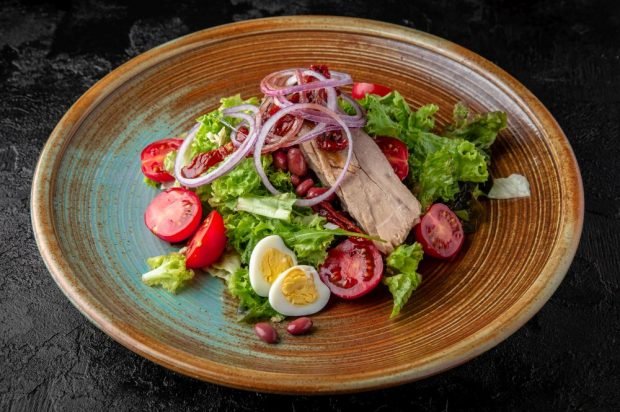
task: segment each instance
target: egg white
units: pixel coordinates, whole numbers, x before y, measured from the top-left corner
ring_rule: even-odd
[[[272,286],[265,277],[261,269],[261,263],[266,252],[270,249],[275,249],[288,256],[292,259],[292,264],[293,266],[297,265],[297,259],[293,251],[290,250],[284,243],[281,237],[277,235],[272,235],[264,238],[259,241],[254,248],[251,255],[249,265],[249,275],[250,283],[255,292],[260,296],[267,297]]]
[[[299,265],[292,267],[278,276],[271,286],[269,293],[269,303],[276,311],[286,316],[304,316],[313,314],[318,312],[325,307],[329,300],[330,296],[330,290],[321,280],[315,268],[305,265]],[[316,301],[305,305],[297,305],[290,302],[284,295],[282,288],[287,275],[292,271],[297,269],[301,269],[309,280],[313,280],[318,297]]]

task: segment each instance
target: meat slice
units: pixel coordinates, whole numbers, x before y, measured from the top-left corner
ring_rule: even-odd
[[[360,129],[352,129],[353,141],[353,156],[346,176],[337,191],[343,206],[348,212],[368,234],[379,237],[387,242],[374,242],[381,252],[389,253],[404,241],[414,224],[418,222],[420,214],[420,203],[396,175],[382,152],[370,136]],[[346,159],[346,150],[338,152],[322,151],[314,140],[301,144],[301,149],[309,164],[324,185],[331,186],[340,174]]]

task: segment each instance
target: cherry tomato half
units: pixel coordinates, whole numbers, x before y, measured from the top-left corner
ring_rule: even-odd
[[[409,155],[407,146],[400,140],[396,138],[385,136],[377,136],[375,141],[388,160],[394,171],[401,181],[405,179],[409,172],[409,166],[408,159]]]
[[[388,94],[393,90],[385,86],[377,84],[371,83],[354,83],[352,89],[351,96],[356,99],[361,99],[367,94],[375,94],[380,96],[384,96]]]
[[[173,181],[174,177],[165,171],[163,163],[165,157],[169,152],[177,150],[181,145],[184,139],[172,138],[167,138],[151,143],[144,148],[141,153],[141,170],[146,177],[157,182],[164,182]]]
[[[161,192],[154,198],[148,206],[145,212],[145,224],[154,234],[163,240],[173,243],[180,242],[188,238],[195,232],[199,225],[202,215],[202,206],[198,197],[195,193],[184,188],[174,187]]]
[[[383,269],[383,263],[380,252],[370,240],[354,238],[348,238],[335,247],[329,250],[327,259],[319,268],[319,274],[322,280],[335,295],[347,300],[358,298],[372,291],[379,283],[382,277]]]
[[[425,253],[431,256],[442,259],[449,259],[455,256],[461,248],[464,242],[464,232],[460,221],[456,215],[446,206],[440,202],[432,205],[415,228],[416,240],[421,243]]]
[[[222,216],[217,211],[213,210],[206,218],[198,230],[189,242],[185,253],[186,257],[186,267],[196,269],[207,267],[219,260],[225,249],[227,239],[225,233],[225,228]]]

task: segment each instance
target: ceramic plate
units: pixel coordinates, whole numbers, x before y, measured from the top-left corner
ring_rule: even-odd
[[[583,193],[579,170],[566,137],[544,106],[514,78],[479,56],[443,39],[399,26],[351,18],[300,16],[254,20],[227,25],[191,34],[144,53],[116,69],[85,93],[60,121],[45,146],[36,171],[32,191],[33,226],[40,251],[55,281],[76,307],[97,326],[127,348],[166,367],[203,380],[243,389],[289,393],[339,393],[381,388],[423,378],[462,363],[501,342],[534,315],[555,290],[568,269],[578,244],[583,220]],[[355,302],[336,302],[314,318],[317,329],[314,334],[291,339],[281,328],[282,343],[268,346],[257,339],[250,325],[234,323],[236,307],[220,280],[200,275],[192,287],[175,296],[141,284],[140,274],[146,270],[145,258],[169,252],[172,248],[149,233],[143,223],[143,212],[156,191],[143,184],[138,154],[148,142],[187,130],[198,115],[216,107],[220,97],[240,93],[244,96],[257,95],[260,78],[277,69],[307,66],[314,62],[325,63],[336,70],[349,72],[355,79],[386,84],[399,91],[415,106],[431,102],[439,105],[438,125],[448,123],[454,102],[465,101],[476,111],[503,110],[509,114],[508,126],[494,146],[492,176],[506,176],[514,172],[528,176],[533,196],[527,199],[483,202],[489,215],[485,224],[468,239],[457,260],[447,263],[426,261],[421,270],[425,279],[399,318],[390,321],[391,297],[383,290]]]

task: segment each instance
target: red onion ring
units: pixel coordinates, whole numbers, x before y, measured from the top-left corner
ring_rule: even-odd
[[[313,70],[303,69],[290,69],[272,73],[264,78],[261,82],[260,86],[263,93],[268,96],[282,96],[305,91],[327,88],[332,88],[347,85],[352,83],[352,78],[346,73],[331,71],[331,78],[328,79]],[[300,71],[304,75],[310,75],[320,79],[319,81],[300,84],[292,86],[282,86],[278,84],[278,80],[285,79],[285,81],[296,74],[296,71]]]
[[[340,119],[338,113],[324,106],[313,103],[301,103],[283,108],[266,121],[264,125],[257,135],[254,150],[254,161],[255,167],[264,185],[271,194],[276,195],[281,194],[270,182],[262,166],[261,155],[261,150],[269,131],[282,117],[295,111],[307,109],[312,110],[316,110],[332,117],[345,133],[349,142],[346,161],[340,174],[332,186],[324,193],[311,199],[297,199],[294,204],[301,207],[306,206],[310,207],[319,203],[326,199],[334,193],[346,175],[351,161],[353,141],[351,133],[345,122]]]
[[[186,154],[187,151],[195,137],[200,124],[195,125],[178,150],[175,165],[175,178],[183,185],[190,188],[193,188],[208,184],[231,171],[251,150],[255,143],[258,135],[255,128],[250,129],[248,136],[235,152],[229,156],[214,170],[204,175],[194,178],[187,178],[183,176],[182,171]],[[229,114],[229,116],[243,119],[253,123],[254,119],[249,115],[242,112]]]

